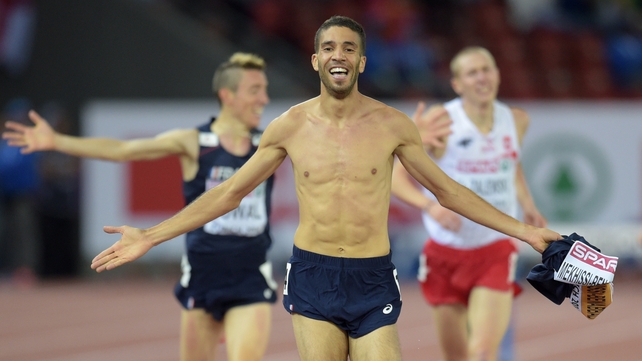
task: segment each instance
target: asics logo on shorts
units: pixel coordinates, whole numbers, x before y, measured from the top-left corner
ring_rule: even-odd
[[[391,304],[387,304],[383,310],[382,312],[387,315],[391,313],[393,309],[393,306]]]

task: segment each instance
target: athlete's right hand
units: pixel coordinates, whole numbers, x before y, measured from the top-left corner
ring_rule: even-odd
[[[92,261],[91,268],[95,270],[99,273],[106,270],[110,270],[129,262],[133,261],[139,258],[149,251],[154,245],[144,237],[144,231],[137,228],[126,226],[117,227],[109,226],[105,226],[104,231],[111,234],[120,233],[121,237],[116,243],[96,256]]]
[[[3,131],[2,138],[8,140],[8,145],[17,147],[21,147],[21,154],[28,154],[36,151],[53,150],[55,145],[55,132],[46,120],[33,110],[30,110],[28,114],[35,126],[30,126],[14,121],[8,121],[4,124],[9,131]]]

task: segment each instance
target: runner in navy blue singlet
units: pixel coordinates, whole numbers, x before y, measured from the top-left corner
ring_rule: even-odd
[[[222,321],[225,314],[232,307],[262,302],[276,302],[275,292],[277,285],[272,276],[271,264],[266,259],[266,253],[271,244],[271,238],[269,232],[269,216],[273,178],[270,177],[242,200],[240,206],[224,216],[186,234],[186,252],[182,261],[183,276],[176,286],[175,291],[176,297],[186,309],[201,308],[207,310],[217,321]],[[199,127],[199,145],[198,170],[195,178],[184,182],[183,191],[186,203],[190,203],[204,192],[231,177],[255,152],[262,132],[254,129],[250,132],[252,144],[248,153],[240,156],[232,154],[220,145],[219,135],[210,131],[216,120],[214,117],[212,121]]]
[[[237,209],[188,233],[186,237],[186,251],[182,261],[182,276],[175,288],[175,295],[183,307],[181,325],[180,360],[185,361],[215,359],[220,339],[225,338],[228,361],[257,361],[263,358],[269,340],[272,304],[276,302],[276,283],[272,277],[272,266],[266,259],[266,253],[271,244],[269,229],[270,201],[273,179],[269,177],[243,198]],[[77,156],[117,161],[150,160],[175,155],[179,157],[184,184],[183,189],[186,205],[192,202],[204,192],[231,177],[256,152],[262,132],[257,129],[264,106],[269,102],[264,59],[252,54],[234,53],[229,60],[218,67],[213,78],[213,93],[222,106],[219,116],[195,129],[174,129],[152,138],[125,141],[101,138],[81,138],[55,133],[46,121],[33,111],[29,114],[35,126],[31,128],[11,121],[6,126],[13,131],[5,133],[11,145],[22,147],[24,152],[53,150]]]

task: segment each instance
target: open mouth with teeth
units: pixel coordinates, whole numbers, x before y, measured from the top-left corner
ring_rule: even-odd
[[[343,79],[347,77],[348,71],[346,68],[339,67],[335,67],[330,69],[330,74],[336,79]]]

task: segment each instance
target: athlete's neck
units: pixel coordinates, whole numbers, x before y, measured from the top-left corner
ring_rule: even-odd
[[[225,111],[222,111],[211,126],[211,131],[221,136],[223,135],[228,136],[235,138],[248,138],[250,134],[250,129],[241,121],[232,115]]]
[[[218,135],[222,147],[228,152],[237,156],[244,156],[249,152],[250,146],[250,129],[239,120],[223,112],[219,116],[210,128],[212,132]]]
[[[354,87],[349,95],[341,99],[334,97],[326,91],[322,91],[320,96],[318,105],[319,107],[319,117],[328,119],[333,122],[345,123],[347,121],[354,119],[354,114],[360,111],[361,95]]]
[[[464,110],[469,119],[475,124],[480,131],[485,134],[491,131],[493,127],[494,117],[494,107],[493,102],[473,104],[474,103],[463,101],[462,102]]]

